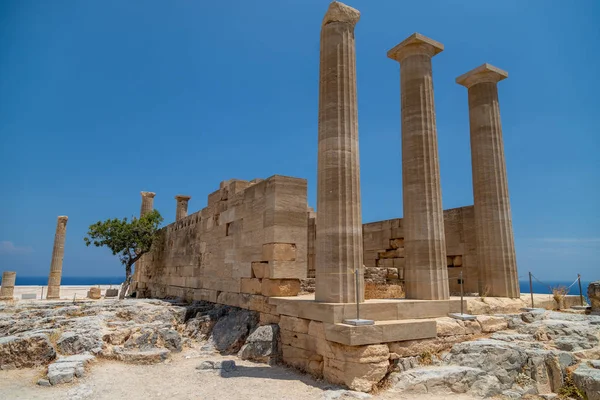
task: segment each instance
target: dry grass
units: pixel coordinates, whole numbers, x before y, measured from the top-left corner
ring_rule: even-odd
[[[587,400],[587,395],[582,391],[578,388],[575,385],[572,378],[572,370],[567,369],[567,373],[564,384],[558,391],[559,399],[580,399]]]
[[[419,362],[421,365],[425,365],[428,366],[433,364],[433,354],[429,351],[423,351],[419,356]]]
[[[405,294],[404,287],[398,284],[383,284],[365,283],[365,299],[395,299],[404,298]]]
[[[61,329],[56,329],[49,335],[49,339],[52,345],[56,348],[57,342],[60,338],[63,332],[63,330]]]
[[[560,310],[563,304],[563,301],[568,292],[568,289],[564,286],[558,286],[550,288],[552,289],[552,294],[553,298],[557,304],[557,309]]]

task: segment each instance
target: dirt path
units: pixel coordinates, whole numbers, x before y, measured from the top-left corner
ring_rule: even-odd
[[[24,370],[0,371],[0,400],[35,400],[40,399],[67,400],[113,400],[117,399],[140,400],[166,399],[173,400],[217,400],[229,399],[266,400],[287,399],[291,400],[334,399],[336,387],[285,367],[250,363],[234,357],[222,357],[218,355],[202,355],[193,349],[188,349],[173,357],[169,363],[152,365],[133,365],[112,361],[101,360],[93,364],[87,372],[85,377],[72,384],[52,387],[39,387],[35,383],[42,375],[42,370]],[[237,367],[233,372],[201,371],[194,369],[203,360],[235,359]],[[466,396],[403,395],[396,393],[384,392],[373,397],[377,399],[413,399],[418,400],[441,399],[448,397],[459,400],[469,400],[474,398]],[[348,399],[352,397],[343,396],[339,399]]]

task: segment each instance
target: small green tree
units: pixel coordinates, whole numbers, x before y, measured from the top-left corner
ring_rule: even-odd
[[[121,262],[125,267],[126,277],[125,281],[122,286],[119,297],[120,299],[124,298],[131,282],[131,274],[134,263],[139,260],[142,255],[150,251],[153,242],[157,236],[158,228],[164,219],[156,209],[139,218],[133,217],[128,222],[128,218],[118,219],[109,219],[105,221],[99,221],[94,224],[90,225],[87,235],[84,239],[87,247],[92,244],[97,247],[106,246],[112,251],[113,255],[118,255]]]

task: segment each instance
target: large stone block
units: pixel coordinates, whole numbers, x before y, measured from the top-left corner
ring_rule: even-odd
[[[268,261],[268,270],[264,276],[273,279],[305,279],[307,276],[307,268],[305,262],[293,261]]]
[[[268,243],[262,245],[262,261],[294,261],[296,257],[296,245],[292,243]]]
[[[291,296],[297,296],[300,290],[300,281],[297,279],[262,279],[262,295],[268,297]]]
[[[252,262],[251,265],[253,276],[258,279],[269,278],[269,267],[267,262]]]
[[[309,330],[309,325],[311,322],[310,320],[282,315],[280,319],[279,325],[281,329],[293,332],[308,334]]]
[[[243,293],[254,294],[261,294],[262,289],[262,285],[260,279],[252,278],[241,278],[241,287],[240,291]]]

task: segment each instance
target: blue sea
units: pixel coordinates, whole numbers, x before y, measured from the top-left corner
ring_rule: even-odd
[[[87,286],[102,285],[120,285],[125,280],[125,276],[99,277],[75,277],[63,276],[61,279],[61,285],[69,286],[74,285],[83,285]],[[47,286],[48,282],[48,276],[37,277],[19,276],[17,273],[15,285],[32,286]]]
[[[533,289],[533,293],[546,294],[551,294],[552,292],[551,288],[554,288],[560,286],[567,287],[571,286],[568,291],[568,295],[580,295],[578,284],[573,282],[559,281],[549,281],[542,283],[535,281],[532,282]],[[520,289],[521,293],[530,293],[529,281],[520,281]],[[591,281],[586,281],[582,280],[581,283],[582,292],[583,296],[587,299],[587,288]]]

